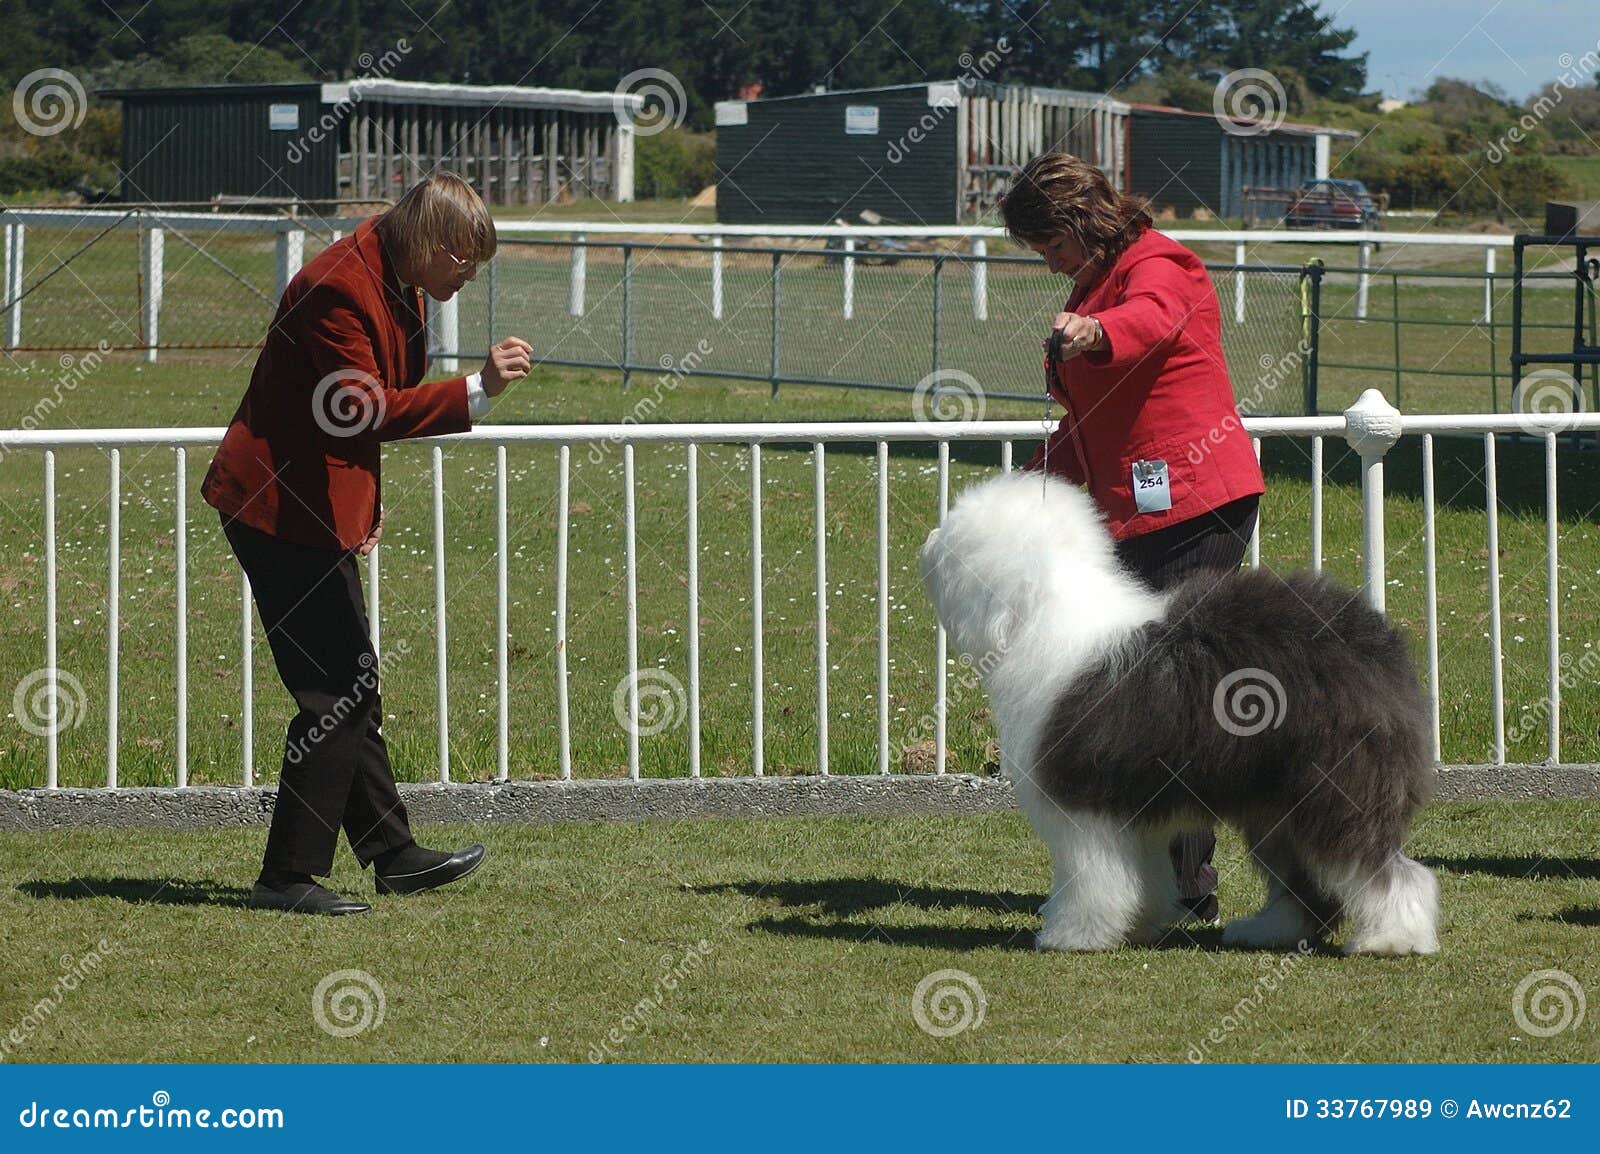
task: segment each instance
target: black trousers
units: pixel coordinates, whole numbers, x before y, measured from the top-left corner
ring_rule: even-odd
[[[223,530],[249,581],[279,675],[298,708],[288,727],[280,783],[264,856],[264,869],[318,875],[330,873],[341,827],[363,867],[385,849],[404,846],[412,840],[405,808],[398,794],[380,728],[383,718],[378,665],[370,637],[359,568],[354,553],[310,547],[282,540],[224,516]]]
[[[1159,591],[1192,576],[1209,573],[1221,576],[1238,570],[1256,526],[1259,498],[1254,496],[1235,500],[1199,517],[1147,534],[1117,542],[1118,557],[1150,586]],[[1213,830],[1182,834],[1170,844],[1170,851],[1183,899],[1200,898],[1215,891],[1218,878],[1213,862],[1216,842]]]

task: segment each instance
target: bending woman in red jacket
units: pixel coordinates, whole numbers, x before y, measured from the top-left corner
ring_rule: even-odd
[[[998,207],[1008,232],[1045,258],[1051,271],[1072,278],[1071,295],[1053,323],[1046,368],[1051,394],[1066,411],[1059,427],[1026,468],[1047,468],[1088,489],[1104,512],[1122,562],[1157,590],[1194,575],[1236,571],[1254,532],[1263,479],[1250,438],[1240,423],[1221,343],[1219,303],[1208,273],[1197,255],[1154,230],[1142,201],[1115,190],[1097,168],[1067,153],[1042,154],[1025,166]],[[1183,899],[1203,921],[1217,917],[1214,834],[1208,829],[1175,839],[1172,850]]]
[[[496,249],[495,225],[476,193],[460,177],[441,171],[411,189],[394,207],[329,246],[293,278],[282,297],[246,392],[205,479],[201,495],[221,514],[224,533],[247,576],[280,677],[299,709],[288,727],[283,765],[261,872],[250,905],[304,913],[365,913],[367,904],[340,898],[314,880],[330,871],[341,827],[363,867],[373,865],[379,893],[406,893],[435,888],[471,873],[485,855],[481,844],[451,854],[417,846],[394,781],[381,728],[380,669],[373,649],[356,558],[371,552],[383,530],[379,464],[384,441],[465,431],[499,393],[529,369],[531,346],[515,336],[496,344],[480,372],[427,383],[424,294],[442,302],[457,293]]]

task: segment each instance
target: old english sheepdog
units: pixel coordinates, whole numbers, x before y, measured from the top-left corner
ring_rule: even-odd
[[[1225,925],[1224,944],[1278,948],[1317,940],[1347,921],[1346,952],[1397,955],[1437,951],[1437,882],[1429,870],[1400,851],[1411,817],[1429,796],[1433,778],[1429,709],[1400,635],[1357,594],[1319,576],[1251,572],[1194,578],[1164,593],[1153,592],[1120,564],[1100,514],[1086,493],[1060,480],[1033,473],[1002,475],[965,490],[921,550],[921,575],[956,652],[982,675],[998,733],[1002,770],[1052,857],[1054,876],[1036,943],[1042,949],[1095,950],[1159,940],[1185,917],[1167,848],[1174,832],[1222,819],[1241,831],[1267,887],[1261,911]]]

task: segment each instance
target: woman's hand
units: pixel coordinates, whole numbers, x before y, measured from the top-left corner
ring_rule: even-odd
[[[1085,352],[1098,351],[1106,347],[1106,339],[1100,322],[1094,318],[1069,312],[1061,312],[1052,323],[1052,331],[1062,333],[1058,354],[1059,360],[1068,360]],[[1048,350],[1051,342],[1046,341],[1043,346]]]
[[[481,380],[485,393],[492,398],[500,395],[512,381],[526,377],[531,365],[532,346],[520,337],[507,337],[490,349],[481,373]]]
[[[379,543],[383,534],[384,514],[380,511],[379,519],[369,535],[359,544],[356,551],[358,555],[364,557],[368,556]]]

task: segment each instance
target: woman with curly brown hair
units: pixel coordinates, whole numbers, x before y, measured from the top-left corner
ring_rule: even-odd
[[[1190,577],[1236,571],[1254,532],[1263,479],[1250,438],[1241,425],[1221,345],[1220,309],[1213,285],[1198,255],[1155,230],[1143,201],[1113,188],[1101,170],[1068,153],[1047,153],[1026,164],[998,206],[1007,232],[1044,258],[1052,272],[1071,278],[1071,294],[1052,324],[1045,368],[1050,395],[1066,410],[1060,425],[1025,468],[1045,468],[1087,488],[1105,515],[1122,562],[1158,590]],[[1203,921],[1216,918],[1214,835],[1208,829],[1179,837],[1171,848],[1183,900]]]

